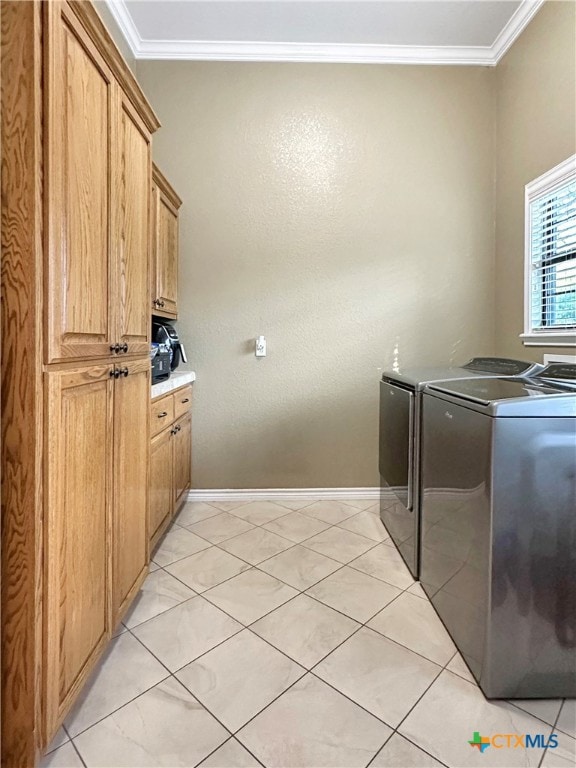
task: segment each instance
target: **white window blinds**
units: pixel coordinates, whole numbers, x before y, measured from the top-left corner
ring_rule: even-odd
[[[527,313],[525,333],[546,335],[550,333],[573,332],[576,327],[576,156],[526,187],[526,241]]]

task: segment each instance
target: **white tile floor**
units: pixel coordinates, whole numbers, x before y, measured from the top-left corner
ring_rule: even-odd
[[[187,503],[156,551],[150,575],[87,688],[41,764],[52,768],[143,766],[234,768],[253,766],[320,768],[466,766],[566,768],[576,766],[576,702],[572,700],[489,702],[482,695],[419,585],[414,582],[380,522],[377,505],[363,500],[305,502]],[[482,755],[467,743],[478,728],[485,733],[557,733],[558,749],[487,749]]]

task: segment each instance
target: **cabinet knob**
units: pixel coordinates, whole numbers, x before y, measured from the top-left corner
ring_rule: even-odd
[[[115,379],[118,379],[120,377],[121,373],[120,369],[115,368],[112,375],[113,375]]]
[[[117,344],[110,345],[110,351],[113,353],[117,354],[120,350],[120,344],[116,343]]]
[[[128,351],[128,344],[126,342],[121,346],[121,350],[123,353],[127,353]]]
[[[125,376],[123,377],[127,377],[129,375],[129,371],[128,367],[124,367],[126,368],[122,369],[121,374]]]

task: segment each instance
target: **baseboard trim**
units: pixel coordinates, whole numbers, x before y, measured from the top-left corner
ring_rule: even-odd
[[[195,489],[188,492],[188,502],[231,501],[276,500],[284,499],[289,500],[331,500],[362,499],[378,501],[380,497],[380,487],[364,487],[362,488],[296,488],[252,489]]]

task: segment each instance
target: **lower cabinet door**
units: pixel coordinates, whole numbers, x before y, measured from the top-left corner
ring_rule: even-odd
[[[112,449],[112,407],[114,382],[110,365],[99,365],[46,374],[46,478],[44,514],[45,576],[43,599],[44,625],[44,744],[49,742],[91,671],[110,635],[109,590],[109,529],[111,509]]]
[[[161,529],[164,523],[168,521],[172,514],[174,501],[172,480],[173,470],[172,447],[173,435],[171,429],[166,429],[152,439],[150,453],[150,493],[149,532],[151,549],[155,546]]]
[[[148,550],[148,528],[149,435],[150,379],[150,362],[148,357],[134,361],[127,360],[117,364],[120,375],[114,382],[114,501],[112,525],[113,556],[112,561],[112,627],[117,624],[138,590],[147,572]]]
[[[191,485],[191,414],[189,413],[178,420],[174,426],[176,430],[173,440],[175,505],[176,510],[181,505],[187,492]]]

